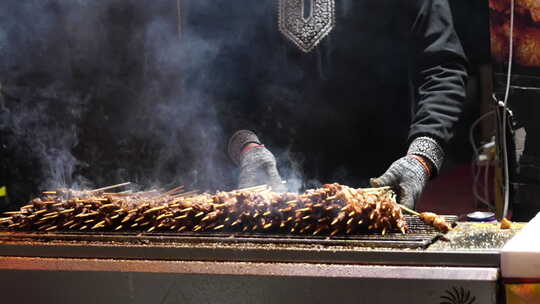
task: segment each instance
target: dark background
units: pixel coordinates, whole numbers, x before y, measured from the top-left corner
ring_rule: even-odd
[[[7,184],[10,203],[17,204],[45,189],[60,187],[96,187],[131,180],[142,187],[184,185],[201,190],[234,187],[234,168],[226,157],[221,126],[217,122],[216,97],[209,92],[192,88],[188,91],[182,88],[186,79],[195,75],[203,80],[212,76],[203,73],[207,58],[215,55],[215,49],[201,41],[191,41],[189,49],[181,43],[182,25],[177,16],[187,13],[178,9],[176,0],[141,1],[135,0],[77,1],[45,0],[2,0],[0,4],[0,79],[2,95],[0,103],[0,185]],[[489,29],[487,1],[451,0],[457,30],[471,63],[471,78],[467,108],[448,151],[447,168],[470,160],[471,152],[467,141],[468,127],[480,111],[480,85],[476,79],[480,66],[489,63]]]

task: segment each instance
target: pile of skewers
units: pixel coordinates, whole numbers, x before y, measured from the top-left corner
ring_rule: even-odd
[[[383,234],[390,232],[399,232],[406,233],[408,228],[400,207],[395,200],[395,194],[389,187],[365,189],[356,189],[337,184],[329,184],[317,189],[308,190],[302,194],[292,193],[276,193],[266,186],[261,186],[227,192],[218,192],[214,194],[186,191],[181,186],[165,192],[155,190],[140,192],[106,192],[129,183],[125,183],[97,189],[84,191],[64,190],[46,191],[42,197],[36,198],[19,210],[4,213],[9,217],[0,218],[0,225],[14,230],[67,231],[89,231],[93,230],[118,231],[194,231],[263,232],[322,235],[351,234],[355,233],[376,232]]]

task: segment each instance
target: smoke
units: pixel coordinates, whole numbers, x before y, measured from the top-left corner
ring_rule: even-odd
[[[40,188],[47,189],[66,187],[78,188],[87,187],[90,183],[83,177],[75,174],[76,166],[80,164],[71,151],[78,143],[78,129],[77,124],[88,101],[88,97],[71,95],[63,95],[59,93],[63,91],[61,87],[53,86],[43,89],[9,88],[5,86],[1,88],[4,99],[6,113],[2,128],[9,130],[8,144],[15,149],[16,153],[20,153],[20,157],[31,157],[38,161],[41,174],[33,174],[41,178]]]
[[[308,97],[292,84],[305,82],[307,74],[322,70],[321,66],[304,66],[287,52],[295,51],[291,45],[277,45],[275,49],[268,49],[266,43],[252,44],[260,39],[283,40],[276,27],[275,2],[245,1],[244,6],[232,5],[227,1],[201,0],[181,0],[184,6],[179,9],[177,0],[141,1],[136,0],[78,1],[44,0],[5,0],[0,3],[0,81],[13,90],[5,111],[9,118],[0,131],[11,135],[1,141],[10,147],[5,159],[14,163],[37,163],[38,175],[31,165],[20,169],[10,166],[12,181],[23,185],[35,183],[41,188],[102,186],[131,180],[145,187],[165,187],[182,184],[188,187],[204,190],[233,188],[236,183],[236,171],[225,152],[227,139],[238,128],[253,129],[273,151],[282,165],[282,176],[293,191],[320,184],[317,180],[307,180],[301,169],[305,164],[301,153],[290,151],[290,138],[301,136],[288,123],[295,120],[315,124],[322,117],[333,116],[324,110],[314,113],[316,106],[306,107],[303,101],[319,95],[314,85]],[[317,50],[307,56],[322,56]],[[314,60],[323,66],[324,60]]]
[[[288,191],[296,193],[300,193],[303,189],[310,188],[315,188],[311,186],[311,182],[307,182],[302,170],[304,163],[304,157],[302,153],[295,153],[287,149],[287,150],[278,152],[276,157],[277,159],[277,163],[282,165],[279,167],[282,179],[286,181],[286,187]]]
[[[249,27],[229,34],[204,36],[213,29],[200,29],[197,24],[189,24],[181,34],[178,26],[187,21],[179,19],[177,2],[173,0],[146,2],[130,0],[86,1],[32,0],[24,1],[8,0],[0,3],[0,80],[6,93],[5,120],[1,123],[0,133],[9,135],[0,139],[8,148],[3,158],[12,164],[8,166],[12,183],[24,186],[27,193],[41,189],[61,187],[96,187],[130,180],[145,187],[164,187],[181,184],[192,188],[213,190],[233,187],[235,183],[234,168],[224,152],[229,130],[225,131],[221,122],[227,119],[225,96],[234,86],[226,77],[236,58],[223,57],[223,50],[235,42],[237,46],[248,47],[235,35],[244,36],[253,29]],[[219,10],[212,1],[181,1],[196,6],[196,11]]]
[[[223,132],[216,103],[221,102],[216,96],[214,92],[219,90],[217,83],[212,83],[212,72],[209,65],[219,55],[220,41],[209,41],[188,32],[178,33],[178,28],[171,24],[170,19],[154,18],[144,29],[144,46],[143,88],[139,98],[141,107],[135,111],[133,118],[127,120],[126,124],[131,125],[145,121],[147,126],[144,130],[138,129],[138,136],[154,139],[159,147],[151,177],[151,183],[163,183],[166,176],[168,181],[193,187],[214,188],[222,186],[223,180],[223,169],[229,161],[217,155],[225,151],[224,143],[226,136]]]

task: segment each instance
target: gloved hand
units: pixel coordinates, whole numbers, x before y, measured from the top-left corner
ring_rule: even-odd
[[[444,157],[444,153],[442,149],[434,139],[427,137],[418,137],[411,144],[408,151],[407,156],[401,158],[394,162],[384,174],[377,178],[373,178],[369,181],[373,187],[391,186],[397,191],[399,203],[413,209],[428,181],[431,177],[436,175],[442,163]]]
[[[285,187],[278,172],[276,164],[276,160],[273,154],[261,144],[258,138],[252,131],[242,130],[235,133],[230,139],[228,149],[230,158],[240,167],[238,189],[261,185],[267,185],[273,188],[271,189],[278,192],[285,191]]]

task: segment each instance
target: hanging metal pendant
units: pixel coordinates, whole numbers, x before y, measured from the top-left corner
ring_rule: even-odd
[[[335,22],[335,4],[334,0],[279,0],[279,28],[281,33],[290,40],[302,50],[307,53],[314,49],[333,29]],[[308,14],[306,14],[306,3],[310,3],[311,7]]]

